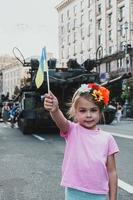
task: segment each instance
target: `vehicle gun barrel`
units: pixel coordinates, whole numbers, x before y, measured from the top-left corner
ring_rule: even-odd
[[[118,81],[130,78],[131,76],[132,78],[132,74],[130,71],[129,73],[125,73],[122,75],[108,81],[106,81],[100,85],[104,86],[107,86]]]

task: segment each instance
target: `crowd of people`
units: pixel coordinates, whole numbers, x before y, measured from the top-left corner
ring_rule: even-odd
[[[11,127],[13,128],[17,120],[18,115],[19,107],[18,103],[14,103],[10,104],[8,102],[4,102],[4,103],[1,110],[1,118],[2,118],[4,123],[10,122],[11,123]]]

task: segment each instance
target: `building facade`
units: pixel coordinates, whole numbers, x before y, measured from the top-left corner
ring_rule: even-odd
[[[81,64],[87,59],[101,59],[100,73],[114,71],[119,69],[123,69],[127,71],[131,68],[133,68],[133,4],[133,0],[64,0],[56,6],[58,12],[58,16],[59,42],[59,56],[60,62],[62,67],[66,67],[66,64],[69,59],[76,59]]]
[[[9,97],[12,98],[12,96],[14,93],[14,92],[16,85],[19,89],[20,87],[20,86],[22,75],[22,66],[20,67],[21,66],[17,64],[12,66],[10,65],[5,67],[7,68],[3,69],[2,73],[3,75],[3,84],[2,91],[3,89],[2,93],[5,94],[9,93]]]
[[[3,93],[5,96],[8,92],[9,94],[9,98],[12,98],[12,96],[14,93],[14,92],[16,85],[19,89],[20,88],[21,80],[24,75],[24,71],[21,63],[17,61],[15,61],[17,60],[8,56],[6,60],[3,55],[2,60],[4,59],[4,62],[1,62],[0,67],[0,97]]]
[[[31,68],[31,66],[23,67],[22,63],[21,63],[15,58],[11,57],[7,55],[8,56],[0,56],[0,97],[3,93],[5,96],[8,92],[9,94],[9,98],[12,98],[13,94],[14,96],[14,91],[17,85],[18,89],[20,89],[24,86],[27,79],[30,79],[31,75],[29,72]],[[26,58],[25,61],[26,63],[30,63],[31,61],[31,59],[37,59],[39,60],[38,56],[31,56],[33,57]],[[47,59],[53,58],[53,53],[48,52],[47,55]]]

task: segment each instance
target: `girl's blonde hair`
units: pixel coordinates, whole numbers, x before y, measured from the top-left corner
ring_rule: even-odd
[[[80,97],[82,97],[86,99],[91,102],[92,102],[97,105],[101,113],[102,113],[102,112],[104,108],[108,103],[109,99],[109,90],[104,87],[101,87],[101,86],[94,83],[89,83],[91,84],[86,84],[80,85],[82,86],[78,89],[76,91],[73,96],[71,102],[67,105],[69,105],[69,108],[67,114],[70,119],[74,119],[75,115],[75,110],[78,103],[80,99]]]
[[[97,104],[96,103],[93,98],[91,94],[87,92],[81,94],[77,91],[76,91],[73,96],[71,102],[68,104],[69,108],[67,114],[70,119],[74,119],[75,117],[75,110],[77,106],[77,105],[79,102],[81,97],[82,97],[91,102],[95,103],[99,108],[100,112],[103,110],[101,109],[100,105]]]

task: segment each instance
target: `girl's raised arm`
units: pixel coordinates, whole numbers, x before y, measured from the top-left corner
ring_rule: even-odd
[[[69,123],[68,121],[63,114],[59,107],[58,100],[53,94],[51,91],[50,94],[45,94],[44,104],[44,108],[49,111],[51,116],[53,120],[56,124],[57,126],[60,130],[61,131],[65,132],[67,131],[69,127]]]

